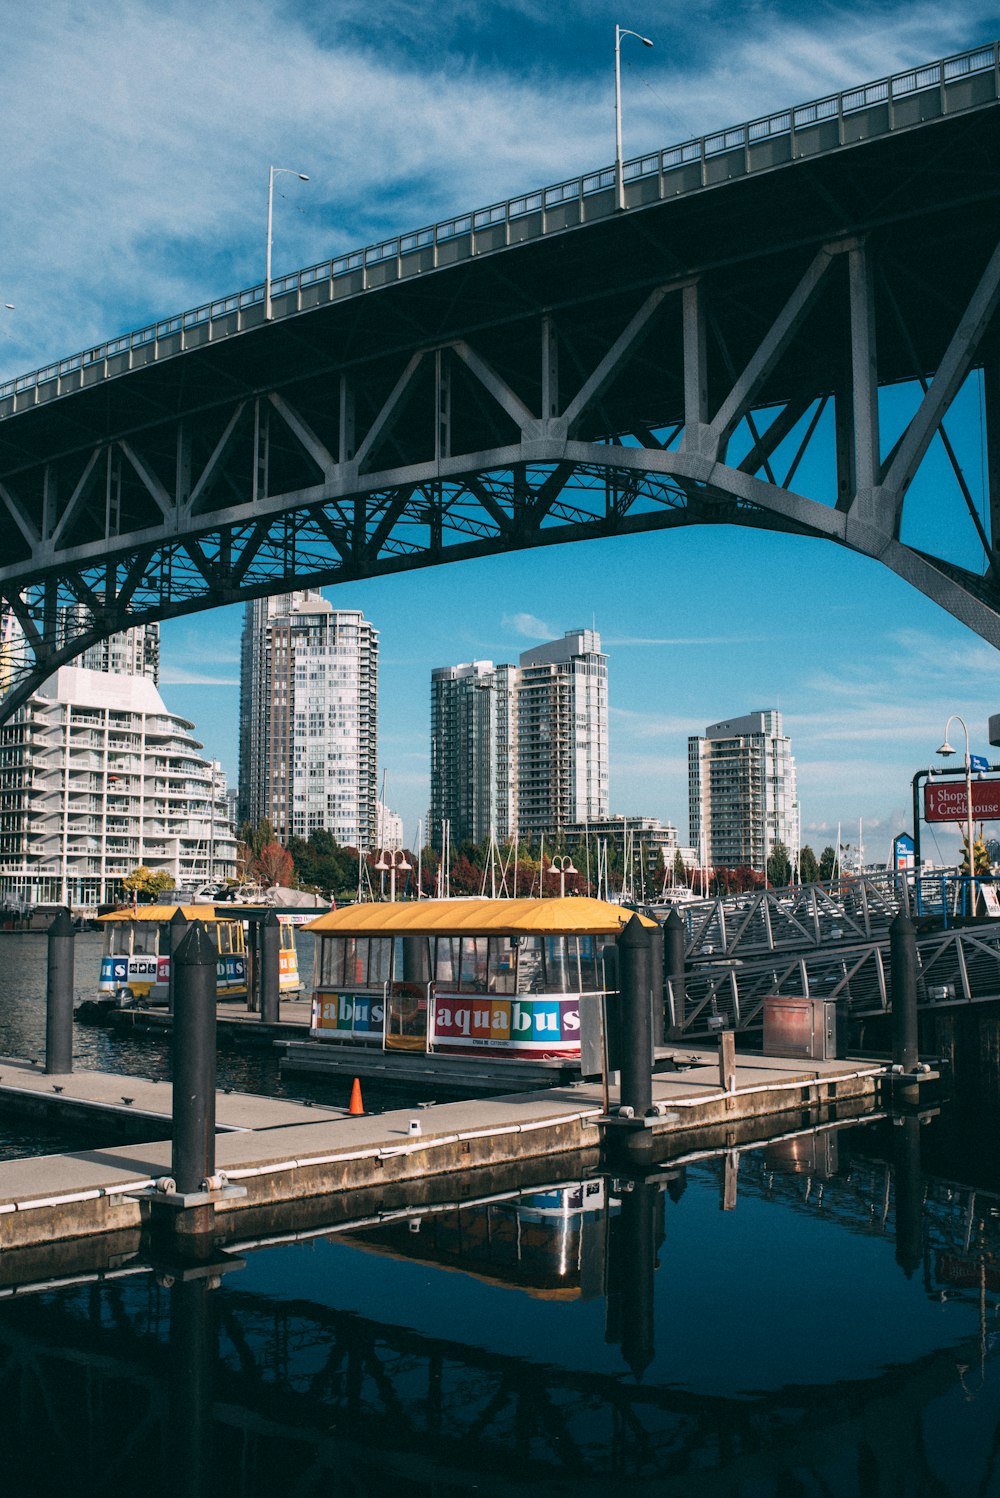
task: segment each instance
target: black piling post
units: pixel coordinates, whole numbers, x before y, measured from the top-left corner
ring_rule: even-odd
[[[189,1275],[182,1270],[175,1278],[170,1290],[170,1354],[169,1405],[171,1421],[171,1487],[188,1498],[206,1498],[214,1489],[212,1483],[213,1384],[216,1354],[216,1333],[210,1295],[213,1283],[203,1275]]]
[[[46,1053],[45,1072],[51,1074],[67,1074],[73,1070],[73,993],[75,932],[69,910],[61,907],[48,931],[46,1032]]]
[[[259,928],[260,974],[260,1011],[261,1021],[266,1024],[277,1024],[280,1016],[280,923],[274,910],[268,910]]]
[[[633,914],[618,938],[621,989],[620,1002],[622,1023],[620,1104],[632,1108],[637,1119],[644,1117],[652,1104],[652,1032],[650,1010],[651,947],[650,932],[638,915]]]
[[[664,1045],[665,1033],[665,989],[664,984],[665,962],[665,948],[663,927],[658,927],[649,931],[650,941],[651,1024],[652,1045],[655,1047]]]
[[[686,995],[685,990],[686,936],[685,924],[676,909],[671,909],[664,926],[664,962],[665,974],[670,986],[669,1006],[670,1010],[669,1025],[672,1038],[679,1038],[683,1031]]]
[[[892,1062],[909,1075],[915,1071],[919,1059],[918,1048],[917,984],[918,960],[916,930],[912,920],[901,911],[890,924],[890,947],[892,1014]],[[920,1091],[915,1085],[902,1089],[903,1101],[916,1101]]]
[[[204,1181],[215,1173],[216,1036],[216,976],[217,952],[202,923],[195,921],[174,955],[172,965],[176,972],[172,1037],[173,1087],[172,1174],[179,1194],[200,1192]]]
[[[893,1118],[895,1225],[895,1259],[907,1278],[911,1278],[923,1261],[923,1181],[921,1161],[920,1119],[914,1114]]]
[[[178,906],[167,925],[167,940],[170,963],[168,970],[168,1011],[173,1014],[174,1006],[175,974],[174,957],[182,941],[190,928],[190,924],[184,914],[182,907]]]
[[[638,1382],[655,1356],[654,1279],[658,1238],[658,1214],[662,1223],[663,1196],[655,1184],[639,1181],[622,1194],[620,1214],[621,1282],[621,1352]]]

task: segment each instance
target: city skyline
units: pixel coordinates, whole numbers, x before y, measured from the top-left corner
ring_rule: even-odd
[[[0,287],[0,378],[14,375],[118,332],[262,278],[267,164],[308,173],[308,185],[286,176],[275,196],[275,273],[609,162],[613,153],[612,35],[616,21],[652,36],[654,49],[621,49],[626,157],[991,39],[997,21],[983,5],[948,16],[929,4],[874,6],[863,15],[817,5],[805,23],[791,4],[724,7],[713,2],[671,17],[645,0],[620,13],[596,0],[559,20],[521,6],[441,6],[431,22],[391,0],[374,17],[363,6],[222,2],[208,13],[185,0],[126,0],[108,9],[55,3],[10,18],[1,68],[11,136],[0,171],[9,234]],[[382,633],[380,740],[389,804],[402,812],[409,842],[429,800],[429,671],[442,661],[511,655],[595,620],[614,663],[610,713],[610,808],[687,824],[686,739],[722,717],[778,706],[796,749],[805,843],[854,840],[860,818],[871,855],[886,858],[893,834],[910,827],[910,777],[933,761],[950,713],[963,715],[975,752],[990,756],[985,721],[1000,705],[1000,656],[956,621],[876,564],[824,543],[758,532],[695,527],[675,534],[580,544],[326,590],[334,608],[360,608]],[[240,608],[162,624],[161,688],[171,709],[194,721],[209,753],[235,782]],[[973,498],[982,505],[981,393],[974,376],[948,418]],[[930,526],[939,489],[955,482],[940,454],[919,478]],[[973,564],[968,518],[951,535],[955,560]],[[958,835],[926,832],[927,854],[953,857]],[[885,445],[894,439],[903,393],[884,397]],[[58,90],[65,108],[39,111],[33,102]]]

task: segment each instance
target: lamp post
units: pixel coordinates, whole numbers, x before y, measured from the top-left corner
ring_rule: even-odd
[[[407,872],[411,870],[412,866],[406,859],[405,852],[400,849],[382,851],[378,862],[374,865],[375,869],[381,873],[390,872],[390,902],[396,902],[396,871]]]
[[[560,879],[560,898],[565,898],[565,878],[567,874],[576,874],[578,871],[573,864],[569,854],[560,856],[553,856],[548,872],[554,874],[558,874]]]
[[[951,724],[956,721],[962,726],[965,737],[965,764],[967,827],[967,840],[969,867],[970,893],[970,912],[974,917],[976,912],[976,891],[974,873],[974,849],[971,766],[970,745],[968,728],[963,718],[957,714],[953,714],[947,719],[944,741],[936,752],[943,757],[948,757],[956,752],[947,739]]]
[[[271,271],[274,179],[276,175],[285,173],[297,176],[301,180],[306,182],[310,180],[308,176],[289,168],[276,168],[272,164],[269,168],[269,184],[268,193],[265,298],[265,320],[271,320],[272,315],[271,292]]]
[[[615,109],[616,131],[616,207],[621,210],[625,208],[622,145],[620,55],[621,38],[625,36],[635,37],[646,48],[653,48],[652,40],[637,32],[623,28],[616,24],[615,31]]]

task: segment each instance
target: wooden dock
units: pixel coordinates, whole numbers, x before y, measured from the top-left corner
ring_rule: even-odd
[[[873,1106],[888,1067],[860,1060],[818,1062],[740,1055],[731,1088],[720,1087],[718,1057],[713,1051],[676,1047],[682,1069],[653,1076],[654,1118],[632,1121],[628,1129],[605,1112],[602,1085],[586,1083],[354,1117],[342,1109],[228,1092],[217,1094],[216,1170],[242,1193],[214,1204],[220,1215],[524,1161],[572,1154],[597,1164],[606,1144],[619,1149],[625,1132],[665,1154],[715,1125],[734,1130],[745,1121],[842,1101]],[[141,1228],[155,1208],[157,1189],[169,1191],[171,1084],[88,1070],[55,1077],[22,1060],[0,1058],[0,1108],[77,1128],[86,1118],[89,1133],[134,1140],[139,1126],[146,1140],[0,1163],[0,1250]]]

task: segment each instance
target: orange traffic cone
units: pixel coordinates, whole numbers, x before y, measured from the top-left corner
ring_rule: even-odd
[[[355,1077],[353,1083],[350,1099],[349,1110],[349,1115],[363,1115],[365,1111],[363,1106],[362,1097],[359,1079]]]

